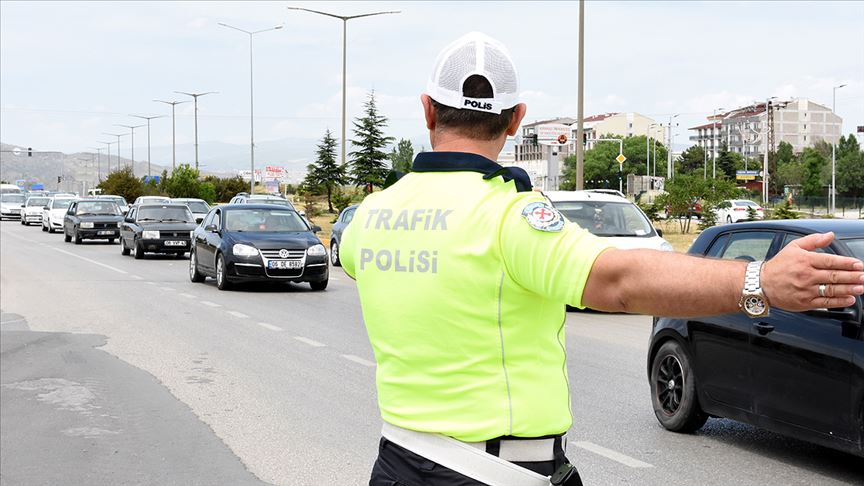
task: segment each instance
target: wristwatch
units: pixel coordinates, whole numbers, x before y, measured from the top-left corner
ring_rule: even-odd
[[[745,274],[745,281],[742,295],[739,301],[739,307],[749,318],[758,318],[769,316],[770,307],[768,301],[763,292],[760,279],[761,271],[764,261],[756,261],[748,263]]]

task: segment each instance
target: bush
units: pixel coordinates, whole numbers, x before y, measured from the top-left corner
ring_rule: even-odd
[[[171,198],[195,198],[199,197],[201,182],[199,179],[199,171],[186,164],[181,164],[175,169],[167,180],[164,180],[165,190]]]
[[[103,194],[119,195],[123,197],[130,203],[139,197],[145,194],[146,188],[144,182],[134,175],[130,167],[125,167],[111,172],[106,179],[101,182],[97,187],[101,189]]]
[[[205,200],[209,204],[213,204],[216,200],[216,190],[214,185],[210,182],[204,182],[200,184],[199,194],[199,198]]]
[[[798,219],[798,214],[791,209],[791,205],[788,199],[785,203],[775,208],[771,215],[771,219],[779,220],[782,219]]]
[[[209,183],[214,187],[215,193],[214,201],[221,202],[226,202],[233,198],[238,192],[248,192],[249,188],[249,183],[243,180],[241,177],[237,176],[230,178],[220,178],[211,175],[204,178],[204,183]]]

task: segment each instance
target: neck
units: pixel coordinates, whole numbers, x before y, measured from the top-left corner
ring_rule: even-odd
[[[496,140],[486,141],[462,138],[463,137],[452,137],[442,136],[433,143],[433,150],[437,152],[459,152],[476,154],[496,162],[504,144],[505,137]]]

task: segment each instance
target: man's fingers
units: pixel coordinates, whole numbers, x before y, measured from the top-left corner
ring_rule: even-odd
[[[817,285],[822,284],[864,284],[864,273],[854,271],[832,270],[821,270],[814,273],[812,281]]]
[[[828,297],[820,297],[814,298],[811,302],[810,308],[838,308],[849,307],[855,303],[855,297],[849,296],[845,296],[843,297],[836,297],[832,298]]]
[[[864,294],[864,285],[856,284],[858,285],[839,285],[827,284],[825,290],[825,296],[833,298],[838,297],[855,296]],[[817,292],[818,294],[818,287]]]
[[[830,245],[834,238],[834,232],[830,232],[828,233],[819,233],[811,234],[795,240],[789,243],[789,246],[797,246],[805,250],[810,251]]]
[[[830,270],[842,270],[856,272],[864,271],[864,262],[855,258],[820,253],[813,255],[812,263],[816,268]]]

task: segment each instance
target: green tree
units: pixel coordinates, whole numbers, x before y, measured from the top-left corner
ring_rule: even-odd
[[[170,177],[165,182],[165,191],[171,198],[195,198],[199,197],[201,182],[199,178],[200,174],[198,170],[193,168],[188,164],[181,164],[174,169]]]
[[[364,116],[355,120],[354,125],[354,133],[356,138],[351,140],[352,146],[356,149],[349,153],[350,157],[351,175],[356,186],[382,186],[388,171],[385,160],[388,160],[388,154],[382,150],[395,139],[385,136],[383,130],[387,125],[387,119],[379,113],[375,104],[374,91],[369,93],[369,98],[364,104]]]
[[[781,141],[778,146],[776,154],[778,166],[783,164],[787,164],[792,162],[794,158],[794,153],[792,145],[785,141]]]
[[[803,164],[795,157],[793,160],[787,163],[778,163],[778,168],[774,178],[777,182],[778,186],[781,187],[789,185],[794,186],[799,186],[803,184],[806,176],[806,170]]]
[[[678,219],[682,233],[689,233],[692,211],[692,204],[696,201],[701,201],[702,207],[702,226],[705,227],[714,225],[714,211],[721,201],[737,197],[740,193],[732,181],[722,178],[714,179],[705,179],[700,175],[686,175],[682,174],[675,177],[665,185],[666,192],[656,199],[657,204],[666,208],[670,216]]]
[[[805,170],[805,177],[802,185],[802,189],[805,196],[810,197],[814,197],[823,195],[823,172],[827,164],[825,156],[816,148],[806,147],[802,153],[801,160]]]
[[[213,204],[216,200],[216,189],[214,183],[207,181],[209,182],[202,182],[199,187],[199,191],[198,198],[205,200],[209,204]]]
[[[850,134],[846,137],[841,137],[836,150],[836,173],[837,189],[839,193],[846,197],[860,197],[864,196],[864,154],[854,135]]]
[[[736,173],[736,164],[737,160],[731,152],[730,153],[725,142],[722,143],[717,155],[716,162],[716,166],[718,175],[723,174],[730,178],[735,179]]]
[[[706,154],[704,149],[698,145],[693,145],[681,153],[677,161],[678,173],[683,174],[694,174],[698,171],[699,174],[704,174],[704,167],[706,160]]]
[[[125,167],[111,172],[97,187],[101,189],[103,194],[110,194],[123,196],[130,203],[145,193],[145,186],[142,180],[136,177],[133,173],[131,167]]]
[[[798,219],[798,214],[792,210],[789,200],[787,200],[781,205],[776,207],[773,211],[770,219]]]
[[[410,172],[413,163],[414,155],[414,150],[410,140],[400,139],[396,147],[394,147],[390,155],[392,169],[404,173]]]
[[[315,162],[307,166],[307,174],[304,184],[309,188],[318,188],[327,194],[328,209],[331,214],[334,210],[332,200],[333,191],[340,186],[346,184],[348,180],[345,167],[337,162],[336,157],[336,148],[337,142],[332,136],[330,131],[326,130],[325,134],[317,148],[317,157]]]
[[[604,187],[605,182],[597,182],[608,180],[611,187],[617,187],[619,164],[615,159],[619,153],[619,144],[614,142],[599,142],[585,152],[583,175],[586,182],[585,188]],[[626,180],[627,174],[645,175],[647,170],[646,147],[646,136],[626,137],[623,142],[623,152],[627,160],[623,163],[622,177]],[[563,179],[560,185],[563,190],[574,190],[576,186],[576,156],[568,156],[564,161]],[[665,173],[667,149],[658,142],[656,154],[658,162],[658,171]],[[651,149],[652,167],[654,163],[654,148],[652,142]],[[606,135],[607,139],[622,138]]]

